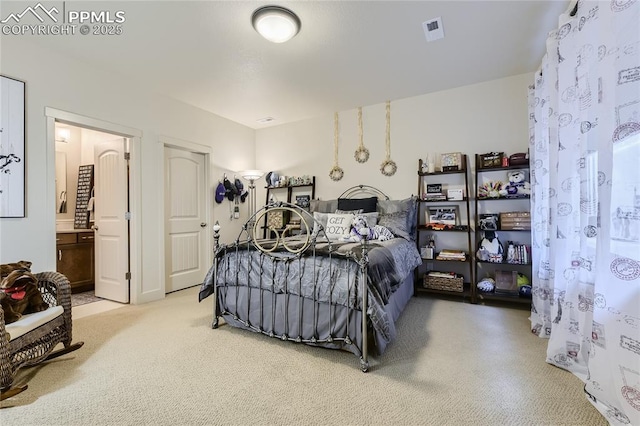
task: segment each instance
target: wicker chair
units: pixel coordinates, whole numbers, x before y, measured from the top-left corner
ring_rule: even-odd
[[[14,376],[21,367],[31,366],[73,351],[81,347],[83,342],[72,344],[71,295],[69,280],[63,275],[56,272],[42,272],[33,274],[38,278],[38,285],[44,300],[51,307],[60,306],[64,309],[62,313],[49,321],[13,339],[6,333],[3,308],[0,308],[0,388],[1,392],[0,401],[26,390],[27,385],[12,387]],[[61,342],[65,347],[54,352],[52,351]]]

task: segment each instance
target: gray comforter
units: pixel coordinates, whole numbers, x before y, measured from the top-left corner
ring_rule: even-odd
[[[285,293],[297,295],[310,299],[360,310],[362,289],[358,264],[352,260],[361,258],[361,243],[332,242],[318,241],[315,247],[316,257],[311,250],[307,250],[303,256],[297,257],[287,252],[276,252],[271,255],[266,255],[247,244],[227,247],[219,253],[217,281],[219,286],[251,286],[275,293]],[[399,237],[384,242],[376,241],[368,243],[368,264],[367,269],[369,302],[367,311],[373,326],[387,341],[391,340],[389,319],[383,309],[391,294],[414,269],[422,262],[414,242]],[[199,292],[200,301],[213,293],[213,266],[207,274]],[[302,244],[294,238],[290,238],[289,245]]]

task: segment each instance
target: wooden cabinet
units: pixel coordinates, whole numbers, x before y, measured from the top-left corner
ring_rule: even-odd
[[[91,230],[90,232],[81,232],[57,233],[56,238],[57,260],[57,271],[63,274],[69,279],[71,287],[72,293],[77,293],[94,289],[95,262],[94,239],[94,234]]]

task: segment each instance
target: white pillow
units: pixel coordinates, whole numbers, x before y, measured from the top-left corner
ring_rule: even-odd
[[[351,226],[354,216],[353,214],[333,214],[331,213],[327,215],[327,224],[325,228],[326,235],[329,240],[334,241],[339,239],[344,236],[348,235],[350,232]]]
[[[326,228],[328,216],[331,213],[313,212],[313,215],[314,221],[312,225],[313,226],[312,235],[317,236],[319,232],[319,228],[318,223],[320,223],[325,230]]]

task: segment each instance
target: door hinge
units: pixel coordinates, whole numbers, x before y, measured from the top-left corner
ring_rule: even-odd
[[[124,218],[126,219],[124,220],[131,220],[132,216],[131,212],[125,212]]]
[[[128,152],[124,152],[124,159],[126,160],[130,160],[130,153]]]
[[[125,275],[125,279],[127,280],[131,280],[131,272],[126,272]]]

